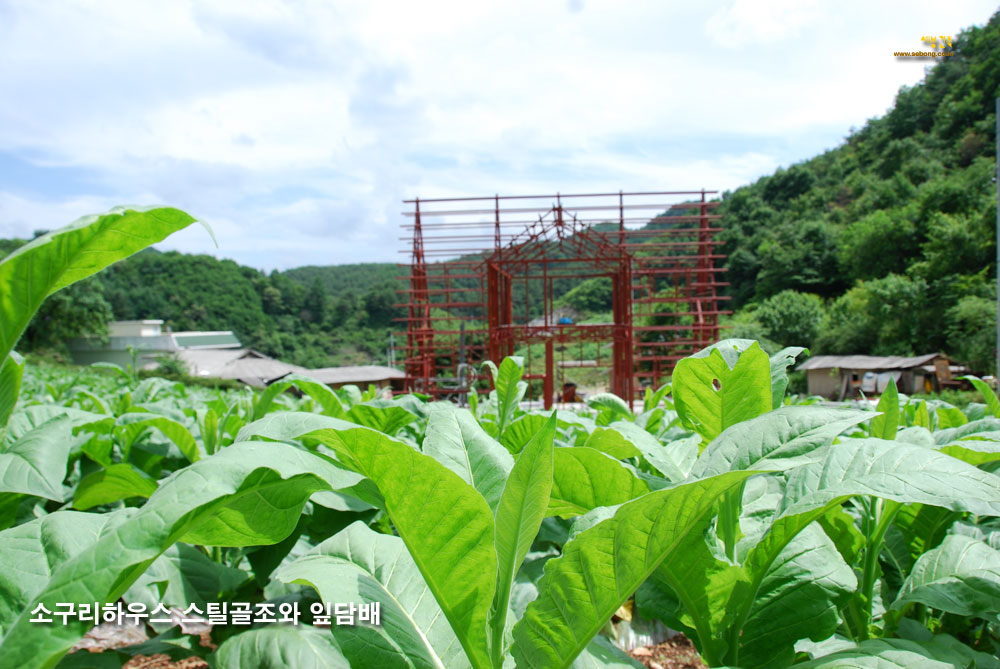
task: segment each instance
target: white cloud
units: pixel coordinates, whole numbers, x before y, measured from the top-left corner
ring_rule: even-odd
[[[166,246],[227,256],[266,269],[304,264],[396,259],[403,197],[628,189],[731,188],[834,145],[853,127],[886,110],[899,86],[920,80],[923,63],[896,61],[891,51],[918,47],[922,30],[943,34],[987,19],[995,7],[984,1],[914,2],[903,13],[868,2],[750,4],[740,0],[681,6],[652,0],[484,3],[379,1],[338,5],[320,0],[186,0],[165,4],[147,0],[0,4],[0,235],[25,234],[121,203],[167,203],[191,210],[216,228],[219,250],[198,230],[173,237]],[[76,183],[60,185],[66,169],[76,170]]]
[[[735,0],[713,13],[706,24],[706,33],[718,44],[725,47],[737,47],[749,44],[775,43],[797,34],[805,27],[815,24],[823,18],[823,12],[818,0],[770,0],[764,3],[757,0]]]

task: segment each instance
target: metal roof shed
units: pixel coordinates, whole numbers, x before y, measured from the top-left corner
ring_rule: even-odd
[[[202,377],[225,379],[234,379],[255,387],[263,387],[278,379],[293,373],[310,373],[306,368],[274,359],[252,349],[193,349],[176,352],[179,359],[186,364],[192,375]]]
[[[405,373],[392,367],[373,365],[357,366],[332,367],[309,370],[307,374],[311,377],[331,387],[336,388],[346,385],[354,385],[365,386],[373,384],[380,388],[391,385],[394,380],[397,387],[401,388]]]
[[[946,355],[939,353],[928,353],[924,355],[909,356],[837,355],[819,355],[809,358],[795,369],[805,372],[810,395],[819,395],[841,399],[855,395],[860,388],[866,372],[890,373],[896,378],[900,392],[911,393],[927,390],[927,386],[936,387],[938,377],[932,372],[927,372],[923,367],[940,358],[947,360]]]
[[[796,371],[807,371],[808,394],[843,399],[849,395],[854,395],[860,388],[865,372],[898,372],[898,384],[900,392],[911,393],[925,390],[927,380],[933,385],[937,378],[922,368],[940,357],[948,360],[941,352],[916,356],[821,355],[812,357],[797,367]]]

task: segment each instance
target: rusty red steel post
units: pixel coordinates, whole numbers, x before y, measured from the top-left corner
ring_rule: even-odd
[[[543,382],[543,405],[546,410],[552,409],[554,388],[554,347],[552,338],[550,336],[545,342],[545,376]]]

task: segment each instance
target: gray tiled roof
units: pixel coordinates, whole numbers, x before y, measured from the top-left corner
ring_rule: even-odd
[[[939,353],[933,353],[911,357],[889,356],[884,357],[861,355],[825,355],[813,356],[796,368],[799,371],[815,369],[826,369],[835,368],[865,370],[895,370],[908,369],[921,366],[943,355]]]

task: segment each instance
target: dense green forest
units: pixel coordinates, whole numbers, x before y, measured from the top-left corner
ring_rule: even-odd
[[[778,343],[809,346],[814,353],[912,354],[942,350],[981,369],[990,371],[996,320],[995,263],[996,189],[995,184],[995,100],[1000,94],[1000,12],[985,27],[967,29],[955,43],[956,56],[939,59],[919,85],[901,88],[889,113],[850,133],[843,145],[726,194],[721,208],[734,309],[735,333],[762,335]]]
[[[968,29],[955,40],[955,56],[939,59],[919,85],[901,88],[890,111],[851,132],[840,146],[723,195],[720,209],[733,308],[730,335],[762,338],[767,346],[805,345],[814,353],[913,354],[941,350],[984,371],[991,370],[996,319],[995,261],[995,99],[1000,92],[1000,12],[985,26]],[[56,347],[70,335],[100,330],[107,319],[162,318],[174,329],[233,329],[247,346],[308,367],[384,361],[393,318],[404,315],[392,305],[406,297],[395,294],[406,271],[390,263],[298,268],[269,274],[214,257],[147,250],[50,299],[36,317],[22,344],[29,348]],[[596,279],[556,287],[558,303],[585,313],[610,309],[610,281]],[[0,240],[0,256],[24,242]]]

